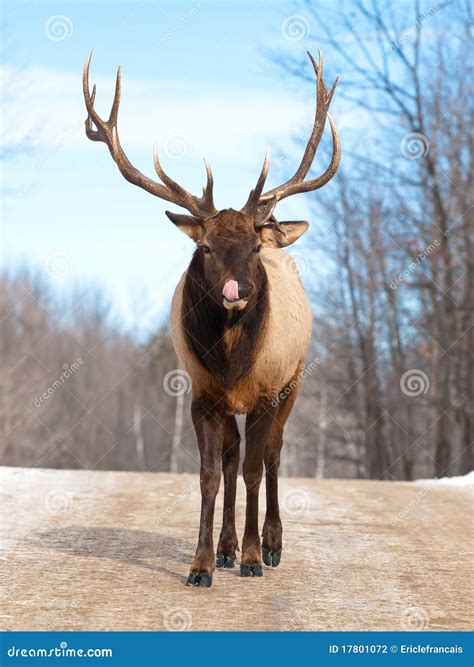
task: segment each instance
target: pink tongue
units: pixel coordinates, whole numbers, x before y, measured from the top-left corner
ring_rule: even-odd
[[[234,280],[230,280],[225,283],[223,288],[222,295],[229,301],[234,301],[239,299],[238,282]]]

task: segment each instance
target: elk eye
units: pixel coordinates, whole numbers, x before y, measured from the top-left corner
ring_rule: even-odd
[[[261,251],[262,245],[259,245],[255,247],[252,252],[255,253],[259,253]]]
[[[211,252],[211,250],[209,246],[205,245],[200,245],[200,246],[202,249],[203,253],[208,254],[212,253]]]

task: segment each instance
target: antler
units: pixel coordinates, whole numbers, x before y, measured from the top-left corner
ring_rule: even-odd
[[[333,178],[339,166],[341,153],[337,130],[328,110],[337,85],[338,79],[336,79],[329,93],[323,79],[323,56],[318,50],[319,60],[319,66],[315,61],[312,55],[307,52],[316,74],[317,104],[312,132],[306,147],[301,163],[293,176],[283,184],[260,195],[254,212],[258,211],[259,224],[264,224],[272,214],[273,209],[279,201],[294,194],[316,190],[322,187]],[[322,175],[314,179],[304,180],[311,166],[323,134],[327,117],[330,124],[333,144],[333,150],[330,164]],[[250,195],[249,200],[244,208],[248,209],[250,200],[255,204],[254,193],[257,188]]]
[[[96,90],[95,83],[91,95],[89,89],[89,68],[93,51],[91,50],[84,67],[83,76],[83,90],[88,116],[85,122],[86,136],[93,141],[100,141],[106,144],[118,168],[126,180],[142,188],[152,194],[186,209],[195,216],[202,219],[213,216],[217,213],[213,200],[213,177],[209,164],[205,161],[207,183],[203,190],[203,197],[197,197],[191,194],[166,174],[160,165],[156,145],[154,149],[154,165],[157,173],[164,185],[149,178],[143,174],[131,164],[121,146],[117,129],[117,119],[120,101],[121,89],[121,70],[119,66],[117,73],[114,99],[108,121],[103,120],[94,109]],[[93,130],[93,124],[97,128]]]
[[[259,204],[265,182],[268,174],[269,164],[269,154],[268,149],[265,155],[264,161],[257,183],[255,187],[250,193],[247,202],[241,210],[245,213],[249,213],[254,212],[257,208]]]

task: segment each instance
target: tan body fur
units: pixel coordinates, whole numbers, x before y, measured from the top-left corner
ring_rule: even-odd
[[[180,362],[190,375],[193,383],[193,397],[198,399],[208,396],[223,402],[227,414],[252,412],[260,398],[274,398],[296,377],[304,362],[311,334],[312,316],[310,306],[294,262],[289,255],[280,249],[264,248],[261,252],[261,260],[267,274],[269,293],[269,312],[260,340],[255,342],[257,349],[252,372],[224,394],[216,383],[214,378],[196,358],[188,347],[182,325],[182,296],[186,273],[184,273],[174,293],[171,311],[171,327],[173,344]],[[233,346],[233,334],[226,334],[225,341],[228,346]]]

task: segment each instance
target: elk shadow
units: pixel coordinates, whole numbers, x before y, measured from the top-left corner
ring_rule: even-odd
[[[115,560],[158,572],[180,581],[186,581],[184,576],[162,565],[154,563],[153,559],[158,558],[166,560],[170,564],[175,563],[190,564],[193,557],[193,545],[185,540],[158,533],[119,528],[102,528],[75,526],[51,529],[39,534],[36,539],[29,539],[29,543],[37,547],[48,549],[53,549],[67,555],[108,559]]]

